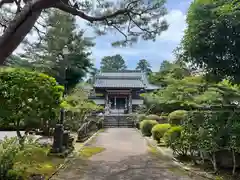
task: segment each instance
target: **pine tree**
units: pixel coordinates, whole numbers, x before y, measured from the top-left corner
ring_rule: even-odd
[[[95,44],[92,42],[93,38],[88,38],[83,36],[83,31],[78,32],[76,28],[75,19],[72,15],[66,13],[58,10],[54,10],[49,16],[46,22],[47,26],[46,33],[40,45],[36,43],[32,46],[33,45],[29,46],[25,49],[27,53],[23,55],[28,58],[34,68],[42,72],[44,72],[56,78],[57,82],[65,86],[68,90],[72,88],[85,76],[89,69],[93,66],[90,58],[91,52],[88,50]],[[66,55],[64,51],[67,48],[68,52]]]
[[[110,56],[106,56],[102,58],[101,63],[101,68],[100,66],[101,71],[118,71],[125,70],[127,67],[123,58],[121,55],[117,54],[118,55]]]
[[[137,65],[136,70],[142,70],[140,71],[144,72],[148,74],[152,72],[151,67],[151,66],[147,60],[146,59],[143,59],[139,60],[139,61]]]

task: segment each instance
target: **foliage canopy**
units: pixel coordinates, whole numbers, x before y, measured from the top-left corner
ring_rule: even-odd
[[[223,78],[229,77],[235,82],[240,82],[240,71],[239,64],[240,54],[238,48],[240,45],[240,12],[240,5],[239,1],[235,0],[230,0],[226,1],[222,0],[194,0],[189,9],[187,16],[187,23],[188,25],[182,42],[184,59],[186,62],[190,62],[196,65],[201,68],[205,69],[212,74],[218,77]]]
[[[17,132],[19,137],[22,137],[19,131],[19,127],[22,123],[30,126],[34,124],[39,124],[41,121],[41,119],[52,121],[56,120],[58,112],[60,107],[62,94],[63,92],[63,87],[58,85],[55,80],[55,79],[44,74],[23,69],[19,68],[1,68],[0,71],[0,119],[7,123],[12,123],[16,126],[18,130]]]

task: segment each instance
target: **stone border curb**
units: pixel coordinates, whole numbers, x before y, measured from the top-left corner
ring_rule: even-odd
[[[147,144],[157,149],[157,151],[158,151],[164,156],[169,158],[173,160],[173,163],[179,167],[180,168],[184,170],[193,174],[195,174],[204,178],[206,178],[210,180],[215,180],[215,177],[212,175],[208,173],[204,174],[199,172],[197,172],[193,170],[177,160],[177,159],[166,154],[161,148],[156,145],[152,143],[148,137],[143,136],[140,130],[138,129],[136,129],[138,133],[140,133],[141,135],[144,139],[146,143]]]
[[[54,171],[48,179],[47,177],[47,180],[51,180],[55,174],[56,175],[62,168],[63,170],[64,166],[66,166],[69,161],[70,163],[70,159],[73,158],[73,154],[77,151],[74,150],[72,153],[67,156],[63,164],[58,167],[55,172]],[[81,151],[86,145],[87,144],[90,142],[91,142],[91,140],[95,138],[98,134],[99,133],[101,132],[101,129],[96,132],[85,141],[84,142],[81,148],[77,150]]]

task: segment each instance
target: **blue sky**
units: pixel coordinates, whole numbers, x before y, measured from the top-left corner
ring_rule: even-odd
[[[186,25],[185,19],[188,8],[192,0],[167,0],[166,6],[168,10],[168,14],[165,17],[169,25],[168,30],[163,32],[157,39],[155,42],[149,41],[145,41],[141,40],[137,43],[130,47],[120,48],[121,47],[116,48],[111,46],[111,43],[115,41],[117,36],[121,35],[118,33],[108,33],[107,35],[98,37],[97,36],[95,40],[96,46],[92,48],[92,58],[95,65],[98,69],[100,66],[100,62],[103,57],[118,54],[122,55],[129,69],[135,69],[137,62],[141,59],[146,59],[150,62],[153,71],[158,71],[161,63],[163,60],[167,60],[171,61],[175,59],[172,52],[180,42],[183,36]],[[91,27],[87,26],[84,20],[80,18],[76,18],[78,27],[85,30],[85,36],[89,36],[92,37],[96,35],[93,32]],[[28,37],[34,41],[36,39],[36,35],[30,35],[29,33]],[[15,52],[22,52],[22,46],[19,46]]]
[[[124,58],[129,69],[135,69],[136,65],[139,60],[144,58],[148,60],[152,66],[153,71],[158,71],[160,65],[163,60],[167,60],[172,61],[174,58],[172,52],[179,43],[183,35],[183,32],[186,27],[185,18],[186,20],[186,14],[189,6],[192,0],[181,0],[180,2],[176,0],[168,0],[166,6],[168,10],[168,14],[166,18],[170,26],[167,31],[163,32],[161,36],[157,37],[157,41],[154,42],[150,41],[141,41],[135,44],[131,47],[123,48],[117,48],[111,47],[111,42],[113,42],[115,38],[116,34],[110,34],[96,38],[96,45],[92,51],[93,55],[93,59],[96,66],[98,69],[100,66],[100,62],[102,57],[109,55],[121,54]]]

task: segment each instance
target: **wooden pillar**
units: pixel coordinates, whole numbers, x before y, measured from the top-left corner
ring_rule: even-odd
[[[129,97],[129,113],[132,113],[132,94],[130,92]]]
[[[105,98],[105,113],[108,113],[109,109],[108,97],[108,93],[106,91]]]
[[[127,109],[128,105],[127,107],[128,102],[127,101],[127,97],[125,97],[125,109]]]

